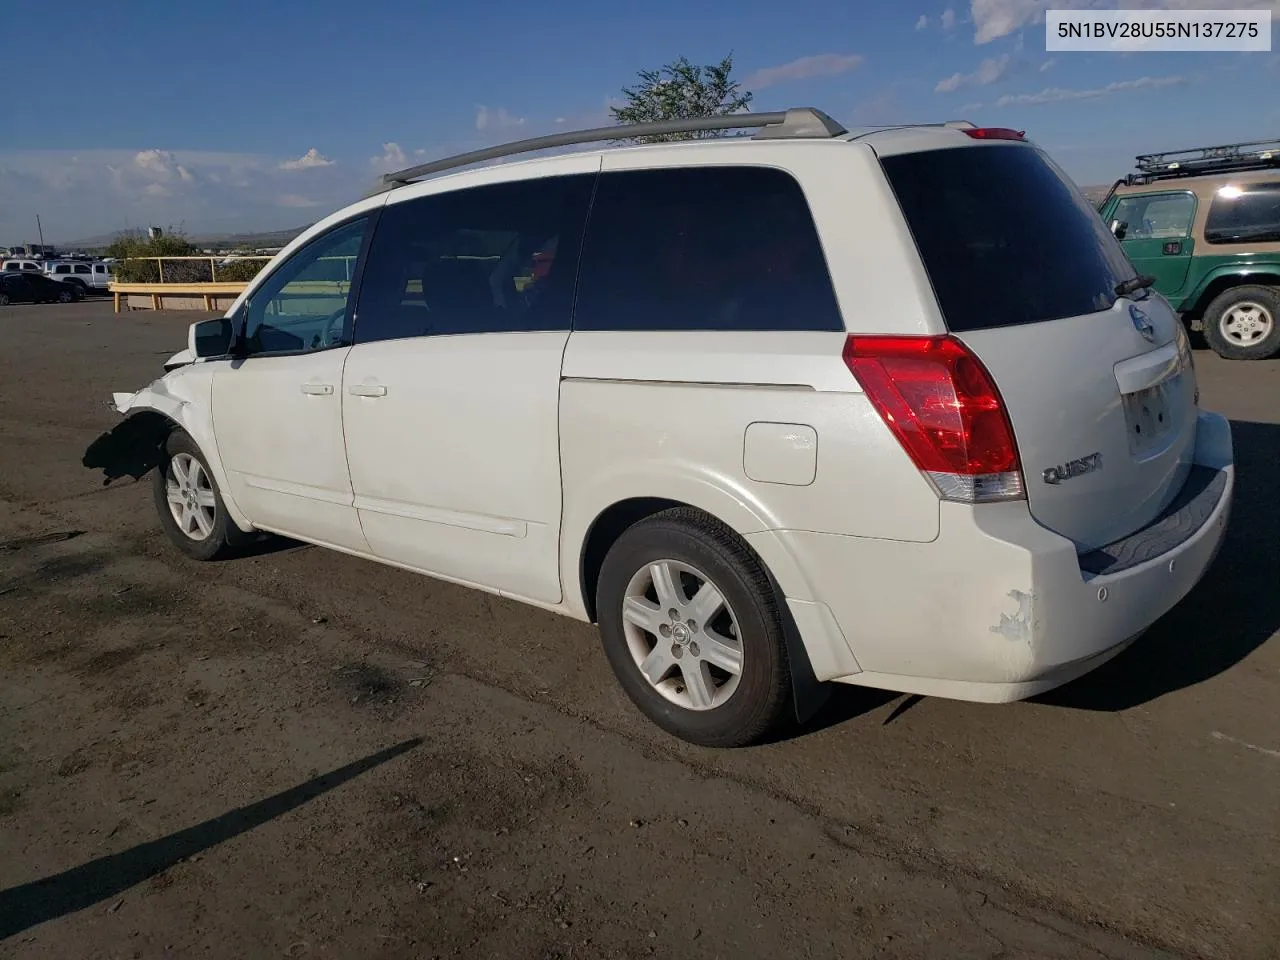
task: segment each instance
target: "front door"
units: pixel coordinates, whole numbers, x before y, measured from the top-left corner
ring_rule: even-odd
[[[383,559],[449,579],[545,603],[560,601],[559,544],[561,497],[558,416],[561,362],[569,330],[575,272],[597,160],[584,157],[563,163],[578,173],[390,201],[381,213],[362,280],[353,346],[343,377],[344,425],[356,507],[372,552]]]
[[[343,439],[340,386],[351,339],[351,281],[368,221],[363,217],[341,225],[315,239],[282,263],[252,294],[243,312],[243,357],[220,362],[213,378],[213,420],[218,449],[233,496],[256,527],[359,552],[367,551],[353,503]]]
[[[1182,297],[1194,251],[1192,225],[1196,211],[1196,200],[1193,194],[1185,191],[1127,196],[1119,198],[1110,219],[1127,223],[1127,230],[1120,244],[1138,273],[1156,277],[1155,290],[1169,298],[1176,307]]]

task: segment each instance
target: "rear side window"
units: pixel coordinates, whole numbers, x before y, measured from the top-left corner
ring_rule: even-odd
[[[54,272],[57,274],[67,274],[71,273],[71,265],[59,265],[55,267]]]
[[[1206,242],[1216,244],[1280,241],[1280,183],[1248,184],[1241,188],[1227,186],[1218,191],[1211,202],[1204,231]]]
[[[90,269],[88,265],[79,264],[74,266],[74,274],[90,274]]]
[[[584,247],[573,328],[580,330],[724,330],[747,331],[842,330],[843,325],[813,219],[799,184],[788,173],[765,167],[697,167],[693,168],[614,172],[601,175]]]
[[[1038,322],[1102,311],[1114,304],[1116,284],[1135,275],[1132,267],[1094,208],[1045,155],[1030,146],[1004,145],[975,146],[884,157],[881,162],[917,245],[949,329],[957,332]]]
[[[377,224],[361,283],[355,334],[356,343],[421,336],[569,329],[575,275],[594,174],[533,179],[482,186],[395,203],[384,208]]]

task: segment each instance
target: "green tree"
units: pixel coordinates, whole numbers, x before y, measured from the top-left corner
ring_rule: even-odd
[[[622,89],[627,104],[610,108],[615,121],[622,124],[729,115],[746,111],[754,95],[732,79],[732,53],[717,64],[698,66],[683,57],[656,70],[640,70],[638,85]],[[728,131],[701,131],[657,136],[628,138],[640,142],[669,141],[710,138],[724,135]]]

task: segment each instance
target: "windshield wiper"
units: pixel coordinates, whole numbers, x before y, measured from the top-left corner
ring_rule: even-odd
[[[1119,283],[1115,286],[1114,291],[1117,297],[1126,297],[1139,290],[1150,288],[1156,281],[1155,276],[1145,275],[1139,275]]]

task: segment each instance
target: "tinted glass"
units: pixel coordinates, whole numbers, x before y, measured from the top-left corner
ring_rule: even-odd
[[[1280,183],[1248,184],[1237,193],[1235,189],[1225,188],[1213,197],[1206,220],[1205,239],[1210,243],[1280,242]]]
[[[71,265],[59,265],[54,267],[54,272],[57,274],[69,274],[71,271]]]
[[[74,274],[90,274],[90,269],[88,265],[78,264],[74,266]]]
[[[758,167],[701,167],[608,173],[601,175],[584,248],[573,327],[583,330],[843,330],[822,248],[805,199],[796,180],[782,171]]]
[[[329,348],[349,341],[348,300],[367,221],[363,218],[336,228],[303,247],[278,267],[250,297],[244,334],[246,352],[250,354],[309,351]]]
[[[1046,156],[1032,147],[1006,144],[921,152],[887,157],[881,160],[917,245],[949,329],[961,331],[1038,322],[1108,310],[1115,300],[1114,288],[1120,281],[1133,277],[1135,271],[1094,208]]]
[[[576,268],[594,175],[574,175],[489,185],[387,205],[379,217],[362,280],[355,337],[357,343],[430,335],[568,329]]]

